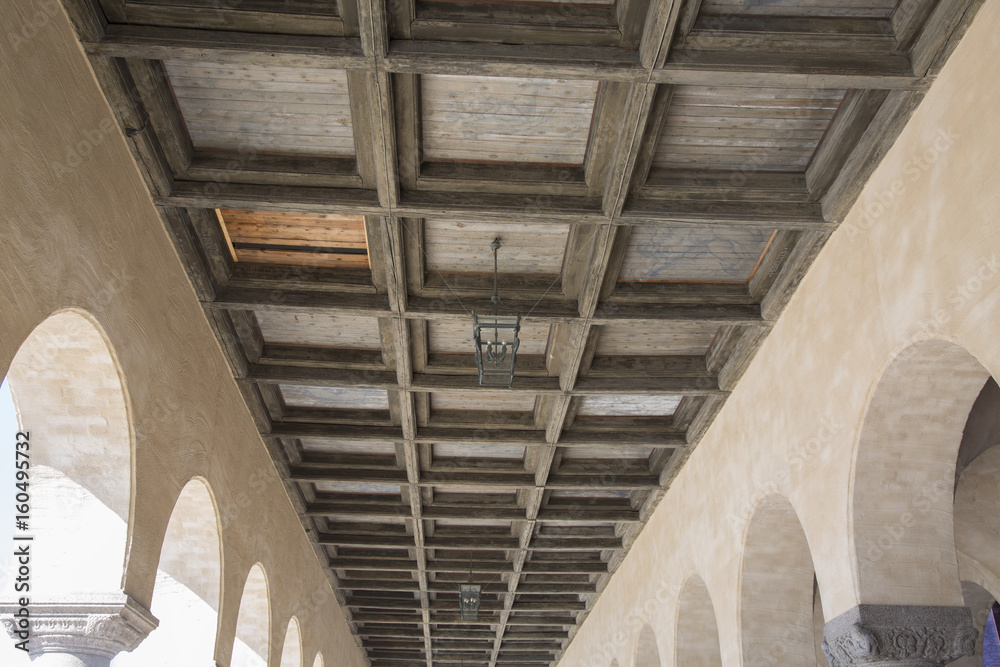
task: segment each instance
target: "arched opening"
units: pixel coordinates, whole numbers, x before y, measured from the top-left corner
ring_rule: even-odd
[[[722,667],[718,626],[714,608],[707,586],[699,576],[691,575],[685,583],[678,600],[674,665],[678,666],[703,667]]]
[[[5,376],[20,429],[28,434],[24,457],[12,455],[0,463],[3,479],[14,480],[18,460],[26,471],[29,513],[17,525],[13,516],[5,526],[5,541],[15,537],[32,536],[32,572],[45,574],[31,578],[33,604],[64,602],[103,595],[122,595],[132,488],[132,433],[127,397],[114,353],[101,330],[87,316],[75,311],[62,311],[43,321],[21,345]],[[0,657],[4,665],[29,664],[26,655],[5,642]],[[3,600],[15,600],[13,573],[4,568]]]
[[[192,479],[183,489],[176,502],[163,541],[150,611],[161,621],[158,628],[134,651],[117,659],[114,667],[172,667],[179,664],[188,667],[210,667],[215,665],[214,657],[221,583],[221,549],[216,508],[209,486],[202,479]]]
[[[748,526],[744,546],[739,615],[741,625],[743,667],[799,667],[816,661],[813,614],[814,608],[814,568],[806,537],[793,507],[787,499],[779,495],[770,495],[758,504]]]
[[[302,658],[301,639],[298,622],[296,618],[292,617],[289,621],[283,643],[280,663],[280,667],[303,667]]]
[[[639,635],[635,661],[634,663],[635,667],[661,667],[662,663],[657,643],[656,637],[651,626],[646,623],[641,630]]]
[[[313,663],[313,667],[324,667],[324,660],[322,656],[322,654],[317,654],[317,655]]]
[[[852,505],[853,535],[857,564],[857,590],[861,603],[899,605],[963,605],[955,547],[956,535],[953,525],[953,495],[957,456],[966,419],[989,374],[974,357],[957,345],[936,339],[914,344],[899,355],[880,378],[865,415],[855,463]]]
[[[965,657],[954,663],[958,667],[1000,667],[1000,638],[996,633],[995,618],[991,619],[993,606],[1000,595],[1000,522],[996,514],[1000,511],[1000,431],[1000,389],[992,377],[984,386],[975,401],[965,424],[957,460],[954,505],[954,525],[955,545],[964,602],[972,611],[973,621],[979,634],[974,656]]]
[[[267,580],[262,567],[257,563],[251,569],[248,575],[241,599],[236,629],[236,638],[230,667],[266,667],[268,658],[270,631],[270,609]]]

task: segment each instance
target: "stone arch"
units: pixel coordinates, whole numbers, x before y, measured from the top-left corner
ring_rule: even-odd
[[[996,513],[1000,510],[1000,499],[997,494],[1000,481],[1000,447],[993,446],[976,457],[963,471],[955,491],[954,506],[954,533],[961,578],[977,585],[988,591],[995,597],[1000,595],[1000,520]]]
[[[280,667],[303,667],[301,641],[301,636],[297,619],[293,616],[289,621],[283,642],[280,663]]]
[[[954,523],[955,545],[961,582],[963,602],[971,611],[974,624],[978,632],[975,654],[953,663],[957,667],[981,667],[984,630],[988,613],[994,601],[1000,598],[1000,560],[996,553],[999,548],[1000,522],[995,515],[1000,508],[997,492],[1000,476],[1000,441],[994,441],[992,445],[985,445],[979,448],[980,453],[968,463],[959,456],[959,465],[965,464],[956,485],[954,504]],[[995,391],[995,383],[989,381],[983,393]],[[968,423],[965,432],[967,440],[970,431]],[[975,408],[969,418],[971,423],[975,414]]]
[[[956,344],[939,340],[926,340],[911,345],[895,357],[878,380],[865,413],[854,462],[850,516],[856,569],[855,582],[858,601],[869,604],[962,606],[962,597],[956,554],[952,512],[955,469],[963,428],[974,402],[990,375],[972,355]]]
[[[159,627],[135,650],[117,660],[114,667],[170,667],[178,664],[207,667],[214,664],[222,575],[222,549],[217,506],[210,487],[203,478],[193,478],[185,486],[176,500],[163,540],[150,612],[160,621]]]
[[[693,574],[685,581],[678,599],[674,664],[680,667],[722,667],[720,638],[714,606],[708,588],[699,575]]]
[[[661,667],[662,663],[655,633],[649,624],[644,624],[639,634],[638,641],[634,663],[634,667]]]
[[[267,577],[262,566],[258,562],[249,571],[241,598],[236,627],[236,634],[231,667],[265,667],[268,661],[270,638],[270,602]]]
[[[127,391],[114,350],[100,326],[84,311],[63,310],[48,317],[23,341],[6,374],[22,430],[29,432],[29,442],[38,444],[30,448],[31,516],[29,530],[33,533],[35,549],[33,568],[47,575],[32,582],[35,599],[67,599],[71,595],[118,594],[122,589],[130,528],[133,482],[133,432]]]
[[[814,663],[816,658],[813,621],[815,573],[808,543],[794,508],[784,496],[773,494],[762,499],[755,508],[746,530],[740,576],[740,592],[739,611],[743,667],[781,667]]]

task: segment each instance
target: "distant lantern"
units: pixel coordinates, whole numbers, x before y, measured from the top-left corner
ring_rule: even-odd
[[[519,342],[520,315],[510,316],[499,316],[498,276],[498,265],[497,252],[501,246],[499,237],[490,244],[494,257],[494,275],[493,314],[481,316],[472,313],[473,331],[473,338],[475,345],[475,360],[478,372],[480,385],[485,386],[508,387],[512,385]]]
[[[481,601],[481,585],[471,583],[459,584],[460,589],[459,594],[461,617],[462,621],[476,621],[478,618],[478,613]]]

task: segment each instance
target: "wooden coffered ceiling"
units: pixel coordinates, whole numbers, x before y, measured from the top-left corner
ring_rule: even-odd
[[[64,0],[254,417],[372,665],[547,665],[557,660],[666,488],[717,413],[808,267],[902,127],[979,6],[978,0],[657,0],[497,2],[338,0]],[[488,310],[492,281],[489,243],[500,236],[500,261],[502,312],[524,316],[516,380],[510,390],[480,388],[475,380],[469,312]],[[485,586],[479,622],[461,622],[456,585],[467,578],[471,560],[474,580]]]

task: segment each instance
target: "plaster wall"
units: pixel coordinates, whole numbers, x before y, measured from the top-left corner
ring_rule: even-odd
[[[742,549],[752,511],[758,499],[777,493],[788,498],[805,535],[818,581],[824,618],[831,619],[861,602],[962,604],[954,550],[944,550],[935,569],[909,563],[913,591],[868,588],[861,583],[854,540],[856,512],[879,502],[877,498],[853,498],[858,449],[869,403],[889,364],[922,339],[941,339],[963,348],[982,365],[980,378],[1000,373],[1000,153],[1000,78],[1000,0],[987,0],[964,38],[840,228],[827,243],[726,405],[675,481],[563,656],[560,665],[608,665],[616,658],[627,665],[625,653],[646,621],[660,635],[667,666],[673,663],[678,596],[685,578],[696,572],[707,584],[719,626],[723,665],[742,665],[741,585],[746,565]],[[951,578],[939,587],[932,579],[943,571]],[[886,448],[885,457],[900,457],[899,448]],[[885,459],[888,468],[902,461]]]
[[[132,503],[124,591],[149,607],[161,545],[176,498],[190,478],[203,477],[218,503],[223,551],[221,617],[215,658],[228,666],[244,582],[253,563],[260,562],[270,582],[270,664],[277,664],[288,619],[294,614],[300,621],[305,656],[312,662],[317,651],[338,656],[338,665],[357,666],[364,663],[322,569],[251,419],[184,272],[64,12],[55,0],[4,0],[0,44],[0,238],[5,260],[0,268],[0,369],[5,372],[26,337],[52,314],[71,308],[88,313],[103,331],[119,365],[134,438]]]

